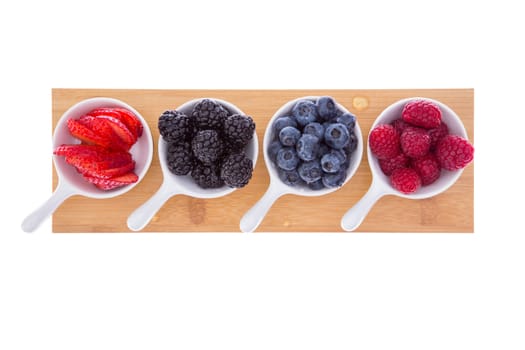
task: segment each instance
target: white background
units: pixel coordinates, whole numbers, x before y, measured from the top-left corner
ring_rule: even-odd
[[[2,228],[0,236],[0,349],[493,349],[525,349],[525,241],[522,225],[523,174],[517,167],[523,163],[524,93],[523,14],[508,1],[491,2],[491,6],[455,0],[423,5],[421,1],[362,2],[340,6],[338,1],[268,1],[259,3],[223,1],[164,6],[158,1],[112,3],[108,1],[73,2],[31,1],[0,5],[0,120],[2,165]],[[49,220],[35,234],[21,232],[20,221],[51,194],[51,91],[52,87],[137,88],[475,88],[475,234],[168,234],[52,235]]]

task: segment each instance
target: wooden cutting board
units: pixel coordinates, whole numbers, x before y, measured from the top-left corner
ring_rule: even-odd
[[[231,102],[253,118],[257,125],[256,130],[261,145],[268,121],[278,109],[289,100],[308,95],[330,95],[356,115],[365,139],[373,122],[383,109],[399,99],[418,96],[436,99],[450,106],[463,121],[470,140],[474,143],[473,89],[351,90],[157,90],[87,89],[53,89],[52,94],[53,129],[64,112],[74,104],[84,99],[94,97],[108,97],[120,99],[137,109],[147,121],[152,132],[155,152],[150,169],[144,179],[131,191],[119,197],[110,199],[93,199],[77,196],[67,199],[53,215],[52,232],[130,232],[125,223],[129,214],[155,193],[163,181],[157,151],[158,134],[157,119],[163,111],[175,108],[191,99],[205,97],[218,98]],[[378,201],[357,231],[366,232],[473,232],[474,165],[470,164],[455,185],[444,193],[432,198],[421,200],[411,200],[390,196],[383,197]],[[163,206],[143,232],[215,232],[220,231],[239,232],[239,221],[246,211],[258,201],[269,185],[269,178],[260,146],[259,157],[251,182],[244,188],[224,197],[215,199],[197,199],[181,195],[173,197]],[[364,195],[372,181],[365,149],[362,162],[354,177],[343,187],[330,195],[316,197],[282,196],[273,206],[259,227],[258,232],[292,231],[297,232],[343,232],[340,226],[341,216]],[[53,189],[57,183],[57,175],[53,168]]]

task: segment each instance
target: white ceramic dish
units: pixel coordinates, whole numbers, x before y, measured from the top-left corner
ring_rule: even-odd
[[[367,147],[368,159],[373,178],[371,186],[367,192],[343,217],[341,223],[341,227],[347,231],[353,231],[360,225],[374,204],[382,197],[386,195],[393,195],[410,199],[422,199],[431,197],[439,194],[445,191],[456,182],[462,173],[463,169],[455,171],[449,171],[443,170],[439,179],[430,185],[419,188],[415,193],[409,194],[403,194],[392,187],[389,177],[384,174],[380,168],[378,160],[372,153],[367,141]],[[404,106],[407,102],[417,99],[423,99],[431,101],[437,104],[441,110],[442,114],[442,120],[447,124],[450,134],[457,135],[467,138],[467,133],[461,120],[454,111],[444,104],[438,101],[431,99],[419,97],[414,97],[398,101],[386,108],[378,117],[375,121],[370,130],[373,130],[378,124],[389,124],[394,120],[401,117],[401,113]]]
[[[22,224],[22,229],[26,232],[33,232],[49,216],[53,213],[64,200],[74,195],[82,195],[86,197],[99,199],[116,197],[133,189],[144,177],[151,163],[153,152],[153,144],[151,132],[146,121],[136,110],[127,104],[117,99],[102,97],[97,97],[84,100],[74,105],[65,112],[57,123],[53,136],[53,148],[50,153],[57,147],[63,144],[77,144],[81,142],[71,135],[67,127],[67,120],[71,118],[78,118],[96,108],[103,107],[121,107],[131,111],[141,120],[143,127],[143,134],[132,147],[130,152],[136,163],[134,172],[139,176],[138,182],[108,191],[101,190],[87,181],[78,173],[74,167],[66,163],[64,157],[53,155],[54,164],[58,177],[58,184],[52,195],[45,203],[26,218]]]
[[[180,176],[171,173],[167,165],[166,154],[168,144],[160,136],[158,144],[158,151],[160,164],[163,175],[163,182],[158,190],[150,199],[137,209],[128,217],[127,224],[130,229],[134,231],[142,230],[150,221],[157,211],[162,207],[165,202],[173,196],[181,194],[197,198],[215,198],[224,196],[229,194],[237,189],[225,186],[214,189],[203,189],[196,184],[190,175]],[[255,131],[253,137],[246,147],[245,151],[248,158],[252,160],[254,168],[256,164],[258,153],[258,139]],[[193,108],[203,98],[189,101],[177,108],[178,111],[190,115]],[[218,102],[229,110],[232,114],[244,114],[241,110],[229,102],[213,98],[209,98]]]
[[[316,102],[319,96],[306,96],[288,102],[279,109],[270,120],[266,129],[263,144],[264,148],[263,152],[265,161],[270,177],[270,185],[263,197],[244,215],[240,223],[240,229],[244,232],[253,232],[259,225],[275,201],[280,197],[286,194],[293,194],[301,196],[319,196],[331,193],[342,187],[332,188],[326,188],[319,190],[314,190],[304,187],[292,187],[285,184],[279,179],[277,167],[270,158],[268,151],[269,146],[273,139],[273,124],[276,119],[280,117],[291,113],[293,106],[300,100],[308,99],[312,101]],[[355,134],[357,138],[357,147],[352,156],[345,181],[343,186],[351,179],[358,167],[361,161],[363,150],[363,145],[362,134],[356,118],[355,129]],[[338,103],[337,107],[345,112],[349,111]]]

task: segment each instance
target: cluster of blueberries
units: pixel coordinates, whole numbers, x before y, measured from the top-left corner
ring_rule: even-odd
[[[334,99],[328,96],[323,96],[316,100],[302,99],[296,102],[289,113],[276,118],[272,126],[273,140],[269,145],[268,154],[278,170],[280,179],[289,186],[305,186],[314,190],[326,188],[340,187],[345,181],[351,157],[357,146],[357,139],[354,131],[356,120],[355,116],[340,109]]]

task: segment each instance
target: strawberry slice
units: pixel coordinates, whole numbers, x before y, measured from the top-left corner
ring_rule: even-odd
[[[110,168],[103,170],[101,170],[97,172],[95,177],[104,178],[114,178],[127,173],[132,172],[135,168],[135,163],[133,160],[132,162],[116,167]]]
[[[74,144],[64,144],[55,148],[53,153],[58,156],[77,156],[81,155],[86,156],[91,156],[99,158],[104,154],[108,153],[105,147],[96,145]]]
[[[99,146],[109,147],[111,143],[108,139],[101,136],[85,125],[81,123],[75,119],[69,119],[67,122],[67,126],[72,136],[73,136],[86,143],[90,144],[101,145]]]
[[[97,119],[101,120],[107,123],[108,126],[112,128],[115,133],[125,144],[129,145],[128,150],[137,140],[134,134],[130,131],[126,125],[117,118],[106,115],[97,115]]]
[[[114,108],[121,116],[121,120],[132,129],[133,129],[135,134],[137,138],[141,136],[143,132],[143,126],[141,122],[136,115],[132,112],[124,108]]]
[[[78,120],[78,121],[94,131],[97,134],[103,138],[107,139],[110,145],[109,148],[117,150],[122,150],[126,151],[130,149],[131,145],[123,141],[122,139],[114,130],[105,119],[96,117],[91,115],[82,115]]]
[[[113,117],[118,119],[127,126],[130,131],[134,134],[135,138],[141,137],[143,130],[143,126],[141,122],[134,113],[124,108],[118,108],[106,107],[104,108],[98,108],[91,111],[89,115],[95,116],[104,115]]]
[[[99,188],[104,190],[108,190],[134,183],[138,181],[138,177],[134,172],[129,172],[122,175],[107,179],[103,179],[84,175],[84,178],[88,181],[92,183]]]

